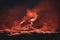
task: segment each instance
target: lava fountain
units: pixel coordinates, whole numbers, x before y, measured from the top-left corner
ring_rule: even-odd
[[[20,20],[14,20],[13,22],[13,26],[12,24],[11,28],[7,28],[4,24],[3,26],[4,26],[2,30],[0,30],[0,32],[6,32],[10,34],[8,35],[15,35],[20,34],[24,34],[28,33],[29,34],[34,32],[39,33],[55,33],[58,27],[58,18],[57,13],[54,7],[54,4],[52,4],[48,1],[44,2],[42,2],[36,6],[32,9],[27,8],[26,11],[26,15]]]

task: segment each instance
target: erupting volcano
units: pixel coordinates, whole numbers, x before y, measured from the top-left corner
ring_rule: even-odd
[[[26,10],[22,10],[25,9],[25,7],[22,6],[19,6],[17,7],[17,6],[10,9],[4,9],[3,11],[4,11],[3,13],[8,13],[8,14],[5,14],[0,17],[1,21],[0,23],[1,26],[0,26],[1,29],[0,29],[0,33],[2,33],[5,32],[8,33],[9,35],[25,34],[28,33],[29,35],[30,33],[36,32],[36,33],[55,33],[58,28],[58,14],[57,14],[57,11],[56,11],[54,6],[55,6],[53,1],[50,1],[48,0],[48,1],[42,1],[38,3],[36,6],[33,7],[33,8],[30,8],[28,7],[26,8]],[[26,4],[25,6],[27,6]],[[22,16],[23,14],[24,16]],[[25,11],[23,12],[23,11]],[[32,5],[31,5],[32,6]],[[25,13],[24,13],[25,12]],[[6,16],[7,15],[7,16]]]

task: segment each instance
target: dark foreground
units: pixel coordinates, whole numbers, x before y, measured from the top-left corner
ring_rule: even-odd
[[[54,40],[59,38],[60,37],[60,33],[56,33],[48,34],[44,34],[40,33],[40,34],[35,33],[29,34],[22,34],[13,36],[9,36],[5,33],[1,34],[0,35],[0,40],[41,40],[39,39],[44,40],[42,39],[46,40],[47,38],[47,40],[52,39]]]

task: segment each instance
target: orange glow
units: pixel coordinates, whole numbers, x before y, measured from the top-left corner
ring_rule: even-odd
[[[45,32],[50,33],[52,33],[56,31],[57,27],[57,21],[56,17],[53,17],[55,16],[50,14],[54,13],[56,12],[51,12],[52,9],[46,9],[48,10],[48,13],[44,14],[46,15],[41,17],[43,18],[39,18],[41,16],[42,15],[38,15],[42,13],[38,13],[42,11],[40,10],[47,11],[45,10],[47,7],[43,5],[48,5],[47,6],[50,8],[49,4],[46,2],[46,4],[45,3],[41,3],[42,5],[41,6],[39,5],[36,7],[32,9],[29,9],[29,8],[26,10],[27,14],[18,22],[16,19],[13,23],[13,24],[12,28],[8,29],[9,28],[5,28],[3,31],[7,31],[6,32],[11,34],[8,35],[12,35],[23,34],[28,33],[29,34],[33,32],[40,33],[45,33],[43,32],[47,33]],[[35,22],[38,18],[40,19],[42,19],[37,23],[40,23],[36,25],[42,24],[41,23],[44,25],[40,28],[36,28],[32,26],[35,25],[33,22]],[[0,30],[1,31],[2,33],[2,30]],[[45,7],[46,7],[46,8],[45,9]],[[43,8],[43,9],[42,10],[42,8]],[[38,26],[36,26],[36,27],[37,27]]]

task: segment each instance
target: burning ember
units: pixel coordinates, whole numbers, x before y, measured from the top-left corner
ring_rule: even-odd
[[[34,9],[29,9],[29,7],[26,11],[26,14],[22,19],[18,21],[19,20],[14,20],[13,22],[13,26],[12,24],[11,28],[3,28],[3,30],[0,30],[0,32],[6,32],[10,34],[8,35],[15,35],[20,34],[24,34],[28,33],[29,34],[34,32],[39,33],[52,33],[56,32],[57,26],[58,26],[57,19],[56,12],[52,11],[54,12],[51,11],[55,9],[54,8],[50,6],[52,5],[47,2],[45,3],[42,2],[41,5],[39,5],[33,8]],[[47,11],[46,12],[46,13],[43,12]],[[3,26],[5,26],[4,24]],[[55,13],[55,14],[54,15],[54,13]]]

